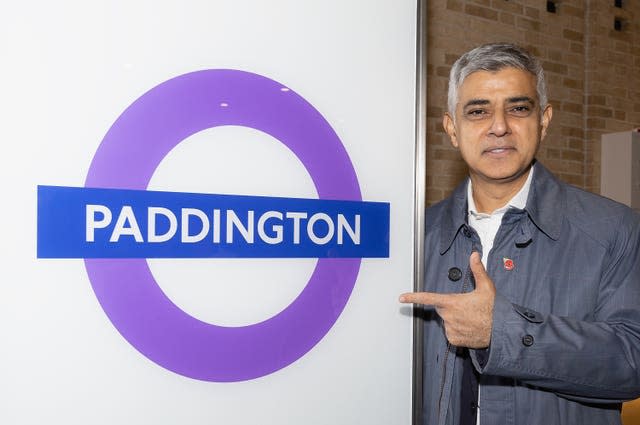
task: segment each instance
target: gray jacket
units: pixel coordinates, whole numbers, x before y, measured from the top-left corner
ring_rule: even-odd
[[[486,350],[470,350],[474,365],[480,373],[480,425],[529,424],[619,424],[621,401],[640,396],[640,220],[632,210],[620,204],[562,183],[538,162],[535,170],[525,210],[510,209],[505,213],[487,262],[487,271],[497,288],[490,348]],[[471,250],[482,251],[478,235],[467,224],[466,181],[456,189],[452,196],[427,210],[425,291],[448,293],[471,291],[474,285],[469,266]],[[447,343],[440,318],[427,307],[424,311],[424,377],[423,424],[458,424],[460,407],[462,360],[457,349]],[[463,277],[455,281],[456,272],[448,273],[453,268],[460,268]]]

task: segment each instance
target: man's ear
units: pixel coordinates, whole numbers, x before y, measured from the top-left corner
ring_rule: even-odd
[[[448,135],[450,139],[451,144],[456,148],[458,148],[458,144],[456,132],[455,125],[453,118],[448,112],[445,112],[443,119],[443,126],[445,131]]]
[[[547,133],[548,126],[549,126],[552,118],[553,112],[552,107],[549,103],[544,109],[542,113],[541,124],[541,139],[542,141],[545,137]]]

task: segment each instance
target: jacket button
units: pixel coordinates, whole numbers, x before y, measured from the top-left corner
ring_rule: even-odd
[[[468,227],[465,226],[463,229],[463,233],[465,237],[470,238],[471,236],[471,232]]]
[[[458,267],[453,267],[449,269],[448,274],[448,278],[452,281],[457,281],[461,279],[462,277],[462,272]]]
[[[534,343],[534,338],[532,335],[528,334],[522,337],[522,344],[527,347],[529,347],[533,345]]]

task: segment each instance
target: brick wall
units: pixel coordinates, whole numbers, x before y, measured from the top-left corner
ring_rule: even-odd
[[[600,176],[600,138],[603,133],[622,131],[640,127],[640,36],[638,32],[640,28],[640,2],[633,0],[625,0],[622,9],[612,7],[613,1],[590,1],[586,22],[586,55],[589,65],[585,77],[586,84],[585,101],[587,116],[585,132],[586,145],[585,188],[598,192]],[[622,31],[616,31],[612,28],[615,17],[622,19]]]
[[[427,205],[432,204],[447,196],[466,174],[466,167],[444,133],[441,122],[445,108],[449,68],[462,53],[480,44],[501,41],[512,42],[526,47],[542,61],[548,83],[549,99],[554,108],[554,117],[549,132],[537,157],[564,181],[595,192],[599,192],[600,137],[603,133],[628,130],[640,126],[640,39],[639,31],[640,2],[636,0],[623,0],[623,9],[616,8],[613,0],[564,0],[556,2],[556,13],[548,13],[546,0],[439,0],[428,2],[427,168]],[[614,30],[615,17],[622,19],[621,31]]]

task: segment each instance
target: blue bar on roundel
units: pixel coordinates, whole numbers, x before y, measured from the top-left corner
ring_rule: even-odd
[[[38,186],[38,243],[37,254],[39,258],[302,258],[357,258],[389,256],[389,221],[390,207],[388,203],[192,193],[50,186]]]

